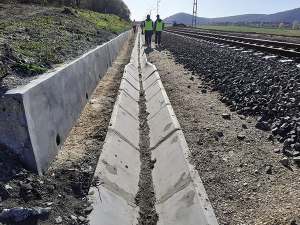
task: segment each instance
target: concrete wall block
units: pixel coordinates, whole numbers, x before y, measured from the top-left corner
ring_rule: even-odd
[[[147,102],[146,103],[147,112],[149,112],[149,114],[147,117],[148,121],[149,120],[158,113],[161,109],[167,105],[171,105],[168,97],[165,91],[166,90],[161,90],[155,95]]]
[[[139,107],[138,102],[137,102],[124,91],[120,91],[120,93],[117,99],[116,104],[120,104],[121,107],[132,116],[137,120],[139,120]]]
[[[161,90],[164,90],[164,88],[162,84],[161,80],[157,80],[156,82],[149,86],[150,87],[146,90],[145,91],[145,95],[146,101],[148,101]]]
[[[150,140],[150,148],[153,148],[173,132],[179,129],[181,129],[172,107],[169,105],[167,105],[159,111],[156,115],[149,120],[148,119],[148,123],[150,130],[149,134]]]
[[[1,101],[4,102],[10,99],[14,99],[18,101],[20,105],[15,114],[19,114],[19,121],[7,121],[7,124],[13,126],[16,124],[21,124],[18,129],[11,128],[12,131],[19,133],[20,138],[10,137],[10,140],[5,140],[9,137],[3,133],[6,128],[0,127],[0,143],[4,144],[11,148],[17,153],[28,169],[31,169],[41,174],[45,172],[69,134],[98,83],[104,75],[111,64],[117,53],[113,44],[125,42],[125,40],[119,37],[93,50],[71,63],[62,66],[54,72],[42,75],[37,79],[24,86],[8,91],[3,97]],[[125,32],[123,38],[130,36],[130,32]],[[0,110],[0,119],[5,116]],[[12,146],[9,142],[18,141]]]
[[[111,130],[118,133],[120,136],[134,147],[138,149],[139,148],[138,143],[139,145],[139,121],[137,120],[123,109],[119,104],[115,104],[114,109],[112,113],[112,115],[109,126],[109,130]]]
[[[158,72],[154,71],[155,72],[151,73],[152,74],[148,76],[146,80],[143,81],[143,89],[146,90],[152,85],[155,81],[160,80],[160,76],[159,76]]]
[[[139,91],[132,86],[127,80],[123,79],[122,79],[120,87],[120,90],[124,90],[127,94],[137,102],[139,101]]]
[[[199,176],[198,171],[194,169],[194,166],[189,163],[190,152],[182,131],[177,131],[153,150],[152,157],[156,159],[155,166],[152,173],[153,175],[153,181],[155,188],[157,203],[156,208],[159,213],[160,220],[159,224],[183,224],[184,221],[187,224],[218,224],[204,187]]]
[[[122,78],[128,81],[136,90],[140,90],[140,85],[139,81],[136,80],[130,73],[125,70]]]
[[[128,225],[139,224],[137,219],[139,216],[138,211],[139,213],[139,207],[134,207],[128,204],[128,203],[124,198],[105,188],[101,186],[99,187],[90,187],[89,201],[93,202],[92,206],[93,206],[94,210],[90,213],[88,217],[90,225],[115,225],[117,224]]]

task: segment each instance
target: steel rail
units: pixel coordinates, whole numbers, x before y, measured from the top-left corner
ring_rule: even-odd
[[[208,33],[193,31],[166,28],[165,31],[178,34],[206,40],[215,42],[220,43],[224,43],[229,45],[242,47],[244,48],[253,49],[274,54],[281,55],[287,57],[295,57],[300,58],[300,53],[298,49],[300,50],[300,44],[280,42],[265,40],[239,37],[223,35]]]

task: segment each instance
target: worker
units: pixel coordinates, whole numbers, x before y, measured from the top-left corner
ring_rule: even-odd
[[[134,18],[133,24],[132,22],[133,28],[134,34],[136,30],[136,22]]]
[[[147,15],[147,19],[142,23],[144,23],[145,31],[145,39],[146,43],[145,43],[150,49],[151,47],[151,40],[153,33],[153,22],[150,18],[150,15]]]
[[[164,25],[163,20],[161,20],[159,15],[157,15],[157,18],[154,24],[155,40],[155,44],[156,44],[160,45],[161,41],[161,36],[163,28],[164,30]]]
[[[143,21],[140,25],[141,31],[142,36],[143,35],[145,30],[144,31],[145,27],[143,25]]]

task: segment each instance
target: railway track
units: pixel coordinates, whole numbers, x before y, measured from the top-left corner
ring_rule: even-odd
[[[219,34],[209,33],[191,30],[174,28],[166,28],[165,31],[168,32],[182,35],[213,42],[217,43],[226,44],[230,46],[235,46],[253,50],[290,58],[293,58],[298,61],[300,60],[300,44],[274,41],[258,39],[247,38],[243,37],[232,36]]]

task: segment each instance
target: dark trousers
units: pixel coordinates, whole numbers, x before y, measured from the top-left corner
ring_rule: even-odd
[[[153,33],[153,31],[145,31],[145,42],[147,45],[151,44],[151,40]]]
[[[135,34],[136,31],[136,26],[133,26],[133,30]]]
[[[155,44],[156,44],[160,45],[161,41],[161,37],[162,31],[156,31],[155,34]]]

